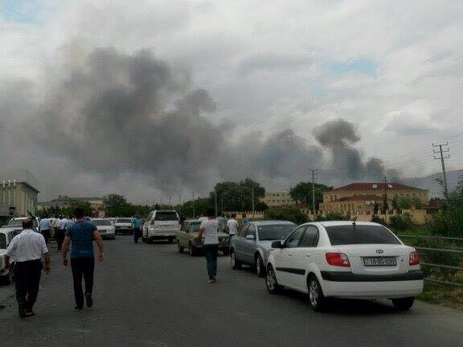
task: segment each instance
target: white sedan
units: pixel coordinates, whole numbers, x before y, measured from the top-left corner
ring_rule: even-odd
[[[95,218],[91,220],[91,221],[97,228],[99,232],[102,239],[115,239],[115,227],[111,221],[110,219],[104,218]]]
[[[283,286],[308,294],[310,307],[316,311],[322,310],[326,305],[327,298],[345,298],[368,299],[386,298],[391,299],[394,306],[400,310],[406,310],[412,307],[415,296],[421,293],[423,288],[423,273],[420,269],[418,254],[414,248],[405,245],[388,229],[383,225],[371,222],[332,221],[305,223],[298,227],[284,241],[275,241],[271,246],[276,249],[271,251],[267,264],[266,286],[270,293],[278,293]]]

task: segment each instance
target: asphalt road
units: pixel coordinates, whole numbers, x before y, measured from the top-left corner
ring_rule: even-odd
[[[204,258],[177,253],[175,244],[132,244],[130,236],[119,236],[113,241],[105,241],[106,262],[96,264],[95,276],[94,307],[79,312],[74,310],[71,270],[59,265],[59,254],[55,249],[55,244],[50,245],[52,256],[52,272],[42,280],[38,301],[35,307],[36,316],[24,319],[17,318],[13,285],[0,287],[0,346],[26,346],[104,346],[287,346],[463,346],[463,312],[417,302],[409,312],[395,312],[390,302],[338,301],[325,313],[311,312],[304,295],[288,291],[281,295],[267,294],[264,281],[247,269],[236,271],[229,268],[228,257],[219,256],[218,283],[208,285]]]

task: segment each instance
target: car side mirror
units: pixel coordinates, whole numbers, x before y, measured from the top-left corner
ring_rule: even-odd
[[[271,245],[272,248],[284,248],[282,241],[278,240],[277,241],[273,241]]]
[[[251,240],[255,240],[255,236],[251,234],[247,235],[246,234],[246,239]]]

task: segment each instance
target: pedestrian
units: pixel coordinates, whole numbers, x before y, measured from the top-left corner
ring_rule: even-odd
[[[50,235],[51,237],[50,226],[50,221],[46,215],[44,218],[40,219],[39,228],[40,231],[43,236],[44,236],[45,242],[47,244],[49,243]]]
[[[235,236],[238,231],[238,223],[236,219],[236,215],[234,212],[231,216],[231,217],[227,222],[227,226],[228,232],[230,236],[231,237]]]
[[[68,220],[67,219],[65,216],[60,216],[60,218],[57,224],[57,250],[60,251],[61,251],[63,240],[64,242],[65,232],[65,226]]]
[[[245,225],[249,223],[249,218],[245,216],[247,215],[244,212],[241,216],[241,224],[242,222],[241,228],[245,226]]]
[[[199,230],[198,236],[198,240],[201,240],[204,234],[204,240],[203,247],[206,258],[207,266],[207,270],[209,278],[208,283],[216,283],[217,271],[217,262],[218,242],[219,244],[217,232],[218,228],[218,222],[215,218],[215,211],[212,209],[208,209],[206,215],[207,219],[202,221]]]
[[[217,220],[219,224],[219,228],[218,231],[221,232],[225,232],[225,231],[227,224],[227,219],[226,219],[224,214],[222,213],[221,215],[217,217]]]
[[[138,241],[141,235],[141,219],[137,216],[139,215],[135,215],[132,219],[132,226],[134,239],[134,243],[138,243]]]
[[[11,266],[9,258],[14,257],[15,261],[16,298],[18,305],[18,313],[20,318],[30,317],[35,315],[33,308],[38,296],[42,268],[47,275],[50,271],[50,255],[43,236],[33,230],[33,221],[30,219],[25,219],[22,223],[23,231],[14,237],[4,254],[5,256],[5,267],[9,270]],[[42,257],[44,260],[44,265],[42,262]]]
[[[82,310],[84,302],[84,293],[82,289],[82,277],[84,278],[85,286],[85,298],[87,307],[92,307],[93,301],[94,263],[94,258],[93,241],[95,241],[99,250],[98,258],[101,263],[105,258],[103,242],[96,226],[85,218],[83,208],[76,208],[74,211],[75,222],[68,228],[62,247],[62,262],[64,266],[68,266],[67,253],[72,242],[71,251],[71,265],[73,277],[75,304],[75,309]]]

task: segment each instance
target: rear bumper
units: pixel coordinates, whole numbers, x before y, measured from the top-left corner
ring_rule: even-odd
[[[148,237],[151,239],[171,239],[176,238],[177,232],[177,230],[174,230],[171,229],[167,230],[154,230],[156,231],[150,230],[148,232]]]
[[[361,275],[356,275],[348,273],[322,273],[323,280],[322,286],[325,296],[329,297],[350,298],[363,298],[367,299],[382,298],[390,298],[413,297],[420,294],[423,289],[423,273],[420,271],[412,271],[406,274],[381,276]]]

